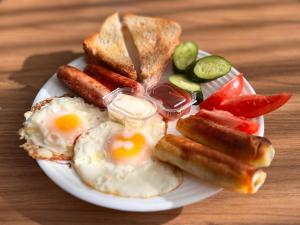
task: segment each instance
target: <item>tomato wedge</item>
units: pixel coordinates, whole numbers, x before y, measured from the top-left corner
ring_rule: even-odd
[[[224,100],[220,105],[220,109],[230,112],[235,115],[244,117],[248,118],[252,118],[263,115],[270,112],[275,110],[280,107],[288,101],[292,95],[291,93],[281,93],[279,94],[270,96],[256,95],[247,95],[239,96]]]
[[[253,121],[247,120],[246,119],[235,116],[229,112],[220,110],[209,111],[207,110],[201,109],[196,115],[209,120],[218,124],[231,128],[244,132],[251,134],[253,134],[257,132],[259,128],[259,124]]]
[[[205,109],[209,110],[218,109],[220,104],[226,99],[236,96],[240,95],[244,87],[244,81],[243,76],[244,75],[240,74],[225,84],[225,85],[210,96],[200,104],[200,109]]]

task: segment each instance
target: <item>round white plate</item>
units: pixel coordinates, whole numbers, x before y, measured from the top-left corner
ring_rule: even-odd
[[[76,174],[74,170],[65,164],[43,160],[37,160],[38,164],[51,180],[52,180],[65,191],[83,200],[99,206],[126,211],[141,211],[139,212],[166,210],[181,207],[207,198],[222,190],[221,188],[207,183],[187,174],[184,174],[183,183],[176,189],[164,195],[157,197],[143,199],[135,198],[125,198],[102,193],[92,189],[84,184]],[[36,97],[33,104],[52,96],[59,96],[69,92],[58,80],[55,73],[42,87]],[[204,96],[205,98],[218,89],[228,81],[238,74],[238,70],[232,69],[229,74],[211,82],[202,85]],[[86,64],[83,57],[81,57],[68,64],[80,69],[84,68]],[[260,124],[260,128],[258,134],[262,136],[264,131],[264,125],[263,116],[255,119]],[[245,86],[244,93],[252,94],[255,93],[249,82],[245,81],[246,85]],[[168,133],[178,133],[174,127],[176,122],[169,124]],[[171,65],[169,65],[165,71],[165,75],[172,73]],[[210,54],[203,51],[199,51],[199,58]],[[193,106],[191,113],[196,112],[197,106]]]

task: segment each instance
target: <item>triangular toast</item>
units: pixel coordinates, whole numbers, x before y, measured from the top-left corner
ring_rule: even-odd
[[[99,33],[94,34],[84,40],[83,46],[86,53],[87,58],[90,62],[97,63],[108,66],[112,69],[132,79],[137,80],[137,74],[132,61],[127,50],[125,41],[123,35],[122,31],[122,27],[118,13],[114,13],[105,20],[101,28]]]
[[[165,19],[159,18],[139,16],[131,14],[126,14],[123,18],[123,22],[129,31],[137,50],[139,56],[140,70],[139,79],[143,81],[147,86],[155,85],[160,79],[163,73],[166,64],[168,60],[171,56],[176,46],[180,41],[181,29],[180,25],[173,21]]]

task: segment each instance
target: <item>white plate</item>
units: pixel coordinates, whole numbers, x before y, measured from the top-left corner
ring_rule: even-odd
[[[83,200],[99,206],[126,211],[142,211],[140,212],[166,210],[176,208],[200,201],[213,195],[222,190],[221,188],[197,179],[189,175],[185,174],[184,175],[183,183],[176,189],[168,193],[158,197],[144,199],[134,198],[127,198],[101,193],[90,188],[83,183],[81,181],[73,169],[68,167],[68,165],[42,160],[37,160],[38,164],[51,180],[67,192]],[[36,103],[46,98],[53,96],[59,96],[68,92],[69,92],[57,79],[55,73],[41,88],[34,101]],[[229,74],[214,81],[202,85],[205,98],[218,89],[229,80],[238,74],[238,70],[232,69]],[[86,64],[83,57],[81,57],[68,64],[78,68],[83,69]],[[263,116],[255,119],[260,124],[260,128],[258,134],[262,136],[264,131],[264,125]],[[245,89],[244,92],[250,94],[255,93],[250,84],[246,81]],[[173,124],[169,124],[168,132],[173,133],[177,132],[174,127],[175,123],[174,121]],[[172,71],[170,64],[166,70],[165,75],[170,74]],[[199,51],[199,58],[209,54],[203,51]],[[192,113],[196,111],[197,107],[194,107],[191,112]]]

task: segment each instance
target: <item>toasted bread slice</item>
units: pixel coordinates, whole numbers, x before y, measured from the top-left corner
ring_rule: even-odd
[[[125,41],[123,35],[122,30],[122,26],[119,17],[118,13],[114,13],[114,14],[107,18],[104,22],[101,28],[99,33],[94,34],[84,40],[83,45],[85,52],[87,57],[90,62],[96,63],[108,66],[112,69],[135,80],[137,79],[137,75],[132,61],[127,50]]]
[[[123,18],[123,22],[126,27],[130,33],[137,50],[139,56],[140,64],[140,70],[139,79],[144,82],[147,86],[156,84],[160,79],[163,73],[165,66],[172,54],[176,45],[179,43],[181,33],[181,29],[180,25],[170,20],[160,18],[148,17],[139,16],[131,14],[126,14]]]

